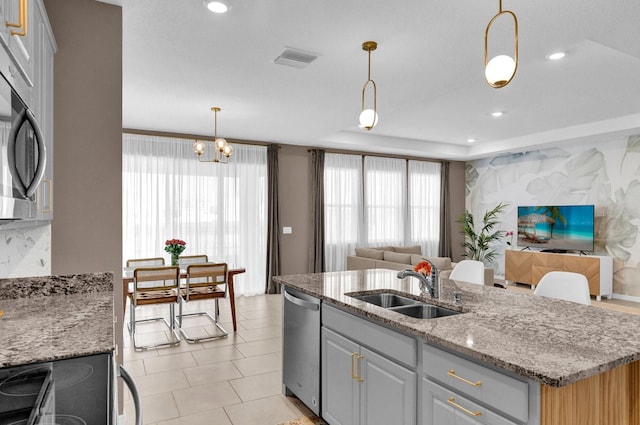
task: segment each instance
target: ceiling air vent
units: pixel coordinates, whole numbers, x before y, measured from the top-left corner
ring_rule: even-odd
[[[302,69],[309,65],[313,61],[318,57],[316,54],[309,52],[293,48],[286,47],[284,51],[274,60],[274,63],[278,64]]]

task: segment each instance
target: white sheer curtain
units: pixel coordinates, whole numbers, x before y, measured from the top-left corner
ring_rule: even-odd
[[[362,192],[363,188],[362,179],[362,157],[358,155],[333,154],[325,153],[324,177],[325,231],[325,271],[337,271],[346,270],[346,255],[351,255],[361,239],[363,223],[362,214]]]
[[[263,293],[266,269],[267,199],[267,147],[236,144],[229,164],[199,163],[192,149],[193,140],[155,136],[123,134],[123,265],[128,258],[164,257],[169,263],[169,254],[164,251],[164,240],[175,238],[185,240],[188,246],[182,255],[208,254],[210,261],[227,262],[230,266],[246,267],[246,273],[236,276],[236,294],[253,295]]]
[[[368,246],[401,245],[405,242],[406,196],[406,160],[400,159],[366,156],[364,162],[364,176],[365,195],[364,200],[366,223],[366,240]]]
[[[421,245],[423,256],[437,256],[439,247],[440,209],[441,174],[441,163],[409,160],[408,165],[408,202],[409,224],[409,245]]]

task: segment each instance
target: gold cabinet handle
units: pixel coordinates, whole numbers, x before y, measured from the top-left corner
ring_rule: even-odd
[[[451,369],[448,373],[448,375],[461,381],[472,386],[477,387],[482,385],[481,381],[479,381],[473,382],[461,377],[457,375],[456,376],[455,370]]]
[[[358,379],[358,377],[355,371],[355,367],[354,365],[356,357],[358,354],[357,352],[353,352],[352,354],[351,352],[351,378],[356,379]]]
[[[480,411],[473,412],[456,403],[454,397],[450,397],[447,401],[448,403],[456,408],[470,416],[476,417],[481,415]]]
[[[52,211],[53,193],[52,181],[48,179],[44,179],[41,183],[46,183],[49,190],[48,191],[48,202],[43,209],[42,213],[49,213]]]
[[[19,23],[12,23],[6,20],[6,26],[16,28],[22,28],[21,32],[14,30],[11,31],[11,35],[22,36],[26,36],[27,34],[28,11],[27,0],[19,0]]]
[[[359,382],[364,382],[364,381],[361,377],[361,361],[364,357],[363,355],[359,355],[357,358],[357,371],[358,375],[356,379],[358,383]]]

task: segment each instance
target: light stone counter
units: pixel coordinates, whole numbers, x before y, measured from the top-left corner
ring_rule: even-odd
[[[411,277],[401,280],[396,277],[397,271],[374,269],[320,274],[305,274],[274,277],[275,281],[299,290],[345,310],[364,316],[384,325],[475,359],[515,373],[553,387],[560,387],[598,374],[640,359],[640,317],[590,306],[524,294],[518,294],[499,288],[441,279],[440,300],[432,300],[429,295],[420,296],[417,279]],[[407,295],[432,303],[460,310],[453,305],[453,291],[462,292],[462,314],[434,319],[416,319],[353,298],[347,295],[365,292],[392,292]]]
[[[113,273],[93,273],[73,275],[7,279],[0,279],[0,308],[4,313],[0,320],[0,368],[18,365],[110,352],[114,351],[113,314]]]

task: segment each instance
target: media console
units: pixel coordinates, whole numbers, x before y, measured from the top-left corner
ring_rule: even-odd
[[[563,254],[540,252],[506,250],[505,255],[505,277],[507,281],[529,284],[534,288],[542,277],[549,271],[566,271],[579,273],[585,275],[589,283],[589,293],[599,301],[604,296],[611,299],[613,274],[613,258],[608,256],[587,256],[575,254]]]

